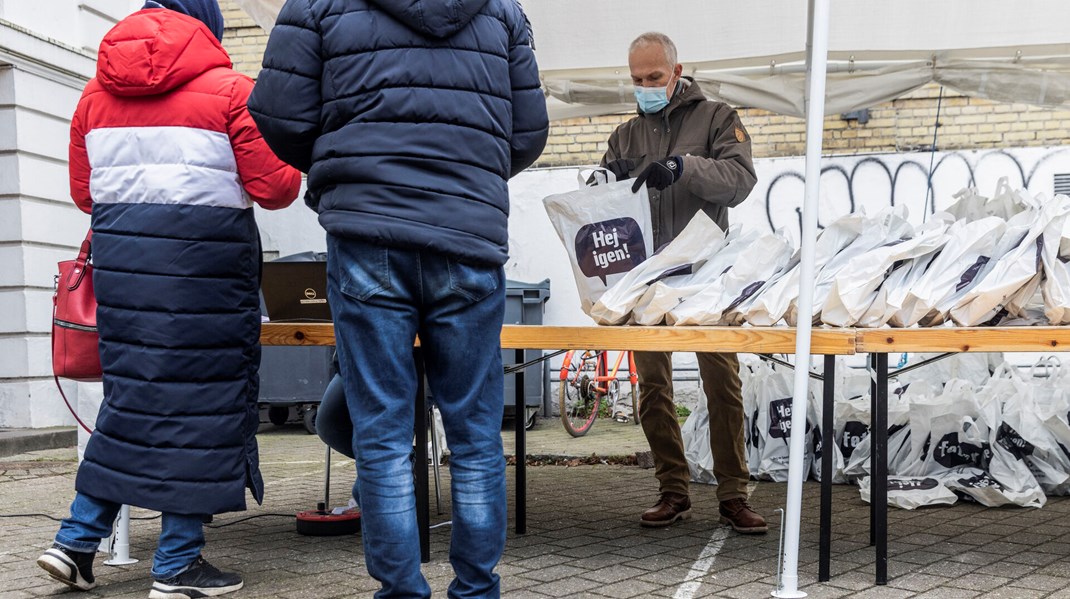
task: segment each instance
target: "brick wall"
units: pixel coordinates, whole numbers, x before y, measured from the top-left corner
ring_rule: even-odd
[[[236,70],[256,79],[261,67],[261,63],[268,36],[239,6],[235,0],[220,0],[219,4],[223,14],[225,26],[223,44],[230,55]]]
[[[940,125],[936,145],[939,150],[986,149],[1070,144],[1070,111],[1057,111],[1017,104],[1002,104],[958,95],[945,89],[940,108]],[[927,149],[932,145],[939,87],[930,85],[900,99],[871,107],[867,124],[843,120],[838,114],[826,118],[823,148],[829,154],[883,153]],[[628,114],[564,120],[552,123],[549,142],[535,166],[565,166],[597,163],[604,152],[606,141],[614,128],[632,115]],[[755,158],[803,155],[805,151],[805,124],[803,119],[778,115],[760,109],[742,108],[740,116],[752,137]],[[236,0],[220,0],[226,24],[224,43],[238,70],[255,78],[260,69],[262,54],[268,37],[238,6]]]
[[[981,149],[1062,145],[1070,143],[1070,111],[1049,109],[1017,104],[1004,104],[957,95],[946,88],[940,104],[940,125],[936,141],[938,150]],[[823,146],[825,152],[831,154],[885,153],[928,149],[932,144],[937,112],[939,86],[930,85],[902,98],[869,108],[869,122],[863,125],[834,115],[826,118]],[[547,148],[537,166],[559,166],[596,163],[604,153],[606,139],[615,126],[633,115],[570,119],[553,123]],[[805,153],[805,122],[800,118],[779,115],[758,109],[742,108],[739,113],[751,136],[755,158],[797,156]]]

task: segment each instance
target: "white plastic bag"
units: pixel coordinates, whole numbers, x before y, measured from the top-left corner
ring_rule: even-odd
[[[855,326],[862,328],[878,328],[884,326],[890,322],[896,314],[902,310],[910,291],[925,274],[934,260],[941,252],[937,250],[930,253],[905,262],[893,271],[881,286],[869,309],[859,319]]]
[[[786,315],[798,296],[800,267],[800,255],[797,250],[785,268],[785,272],[777,280],[760,291],[749,305],[744,315],[745,321],[755,326],[774,326]],[[838,219],[821,231],[815,242],[815,272],[819,272],[829,261],[858,237],[867,221],[864,213],[852,213]]]
[[[1019,213],[1039,206],[1036,200],[1026,195],[1023,190],[1017,190],[1010,188],[1007,177],[1003,177],[998,180],[994,196],[990,199],[980,195],[975,188],[966,188],[953,195],[957,201],[945,211],[958,220],[963,219],[970,222],[990,216],[994,216],[1006,220]]]
[[[994,265],[983,270],[980,281],[963,296],[951,310],[950,315],[958,326],[976,326],[990,321],[996,316],[1012,296],[1021,292],[1023,287],[1039,285],[1041,257],[1044,231],[1050,226],[1061,232],[1070,208],[1070,200],[1062,196],[1056,196],[1065,200],[1047,202],[1040,210],[1018,215],[1014,218],[1027,215],[1031,216],[1028,228],[1016,243],[1009,239],[1003,240],[1011,245],[1007,252],[997,252],[998,259]]]
[[[698,325],[722,325],[725,312],[733,309],[746,300],[785,267],[792,253],[789,242],[778,234],[768,234],[760,237],[748,246],[745,253],[748,259],[738,260],[698,292],[686,299],[666,314],[666,322],[677,326]]]
[[[731,268],[749,249],[754,240],[760,236],[755,230],[744,234],[741,226],[735,225],[725,234],[723,243],[709,259],[690,274],[657,281],[649,287],[633,308],[632,316],[636,324],[645,325],[655,325],[663,323],[669,311],[719,278],[723,273]]]
[[[935,257],[925,272],[909,289],[900,307],[889,319],[889,325],[900,327],[909,327],[919,323],[928,326],[942,323],[956,298],[955,294],[963,291],[975,282],[976,277],[982,267],[990,260],[996,245],[1006,229],[1006,222],[996,217],[989,217],[971,222],[960,220],[951,225],[946,232],[947,240],[939,255]]]
[[[940,505],[953,505],[957,500],[958,496],[937,479],[933,477],[911,477],[889,476],[887,483],[887,499],[888,505],[904,509],[911,510],[920,507]],[[871,503],[871,477],[865,476],[858,480],[862,502]]]
[[[853,241],[834,256],[817,271],[814,287],[813,304],[813,313],[808,317],[816,324],[837,275],[843,269],[856,257],[866,254],[882,246],[912,237],[914,230],[907,220],[907,211],[904,205],[883,210],[874,217],[864,219],[861,232]],[[801,316],[797,314],[797,297],[790,305],[785,317],[789,326],[796,326]]]
[[[1003,406],[1003,421],[997,431],[997,443],[1018,459],[1023,460],[1037,482],[1047,495],[1065,495],[1070,488],[1070,458],[1061,449],[1058,442],[1039,416],[1039,411],[1034,402],[1033,394],[1016,393],[1008,397]],[[1036,389],[1038,385],[1030,385],[1031,389]]]
[[[852,258],[834,277],[821,311],[821,318],[824,323],[832,326],[845,327],[854,325],[870,308],[878,296],[878,290],[896,264],[929,254],[937,250],[946,243],[946,223],[934,221],[910,239],[895,239]],[[878,311],[883,315],[886,310],[881,306]]]
[[[935,476],[949,489],[986,507],[999,507],[1005,505],[1016,505],[1024,507],[1042,507],[1046,499],[1040,487],[1022,492],[1015,492],[1007,489],[985,471],[975,467],[963,466],[946,470]]]
[[[685,457],[687,461],[692,481],[705,484],[718,484],[713,469],[713,457],[710,443],[709,422],[709,415],[706,398],[700,385],[697,405],[681,427],[681,432]]]
[[[752,433],[759,437],[758,447],[760,456],[757,470],[751,473],[759,479],[780,482],[787,482],[791,428],[793,393],[793,372],[785,368],[775,369],[763,364],[754,375],[752,385],[756,388],[757,412]],[[804,457],[804,472],[811,469],[812,449],[811,437],[813,430],[812,423],[808,421],[806,425],[804,446],[807,450]]]
[[[1045,315],[1050,324],[1055,325],[1070,324],[1070,238],[1062,237],[1063,231],[1050,224],[1043,234],[1043,247],[1041,253],[1042,268],[1044,277],[1041,286]],[[1063,202],[1070,201],[1066,196],[1058,195],[1054,200]]]
[[[840,447],[844,451],[846,460],[845,475],[854,478],[871,474],[872,432],[868,422],[862,423],[860,417],[852,427],[850,419],[846,421]],[[897,464],[905,443],[909,446],[910,434],[908,407],[897,395],[889,398],[888,411],[888,474],[900,475],[902,468]],[[865,402],[857,401],[847,404],[861,417],[872,417],[868,413],[869,401],[867,396]],[[848,452],[850,445],[855,446]]]
[[[615,325],[626,322],[633,308],[652,284],[673,275],[700,269],[724,244],[725,234],[705,212],[699,211],[679,235],[647,260],[633,268],[603,293],[588,313],[599,324]]]
[[[756,374],[762,366],[758,360],[746,354],[740,354],[740,375],[744,413],[744,430],[746,462],[752,477],[757,475],[761,457],[761,435],[757,427],[759,412],[757,396],[757,387],[754,383]]]
[[[548,196],[542,200],[550,220],[567,251],[578,287],[582,310],[587,314],[605,291],[653,253],[650,210],[647,190],[643,186],[638,193],[631,193],[632,181],[622,181],[602,185],[586,186],[575,191]]]

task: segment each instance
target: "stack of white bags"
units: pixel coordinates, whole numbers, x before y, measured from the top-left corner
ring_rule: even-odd
[[[889,505],[909,509],[930,505],[952,504],[961,498],[991,507],[1005,505],[1041,508],[1048,495],[1069,495],[1070,487],[1070,370],[1056,365],[1024,371],[1005,363],[1000,355],[960,354],[904,375],[891,383],[888,410]],[[741,366],[744,393],[746,452],[751,475],[758,480],[787,481],[793,372],[746,358]],[[870,501],[870,379],[866,372],[840,366],[835,391],[832,482],[858,484],[863,501]],[[694,481],[715,484],[709,446],[708,415],[702,398],[683,427],[685,449]],[[821,384],[812,390],[807,418],[805,467],[814,480],[821,480]]]
[[[1050,324],[1070,324],[1070,240],[1062,235],[1070,209],[1068,196],[1030,197],[1001,181],[994,198],[981,197],[973,189],[960,192],[954,205],[917,227],[908,222],[905,207],[888,208],[871,217],[859,212],[841,217],[822,230],[816,242],[813,323],[839,327],[935,326],[950,322],[960,326]],[[795,325],[798,321],[799,254],[781,233],[760,234],[733,227],[724,233],[701,211],[679,236],[632,269],[602,277],[577,266],[576,249],[584,232],[600,222],[616,222],[632,213],[640,226],[650,222],[646,194],[629,194],[624,182],[549,197],[544,200],[552,222],[569,250],[585,311],[599,324],[685,325]],[[588,201],[594,189],[600,196],[595,206]]]

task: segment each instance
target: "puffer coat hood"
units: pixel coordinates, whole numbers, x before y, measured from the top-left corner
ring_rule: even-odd
[[[211,69],[231,66],[231,62],[225,50],[203,23],[192,17],[173,11],[157,9],[141,10],[122,21],[106,34],[99,47],[96,79],[107,92],[119,96],[141,96],[167,93]]]
[[[197,19],[206,25],[216,39],[222,41],[224,30],[224,19],[217,0],[147,0],[143,8],[164,8],[179,12]]]
[[[416,31],[440,39],[450,37],[466,26],[482,9],[488,0],[452,0],[448,1],[436,0],[371,0],[377,5],[397,19]]]

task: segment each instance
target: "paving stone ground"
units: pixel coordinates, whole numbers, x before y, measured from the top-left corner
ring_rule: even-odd
[[[769,535],[750,537],[736,534],[717,524],[715,486],[693,486],[694,518],[666,529],[639,528],[637,514],[657,500],[653,471],[607,459],[608,464],[528,466],[528,534],[516,535],[512,528],[512,473],[510,469],[510,529],[505,553],[499,567],[506,598],[584,597],[768,598],[776,585],[779,509],[785,504],[786,484],[754,483],[751,503],[775,525]],[[831,583],[817,583],[818,485],[805,484],[799,576],[801,588],[813,598],[995,598],[1070,597],[1070,500],[1052,497],[1042,510],[1012,508],[988,509],[969,504],[912,511],[890,511],[889,585],[873,587],[874,553],[868,545],[868,508],[853,486],[835,487]],[[316,538],[295,534],[292,513],[314,507],[324,490],[323,445],[297,425],[264,426],[259,438],[267,496],[264,506],[253,506],[247,514],[220,515],[207,533],[206,557],[218,565],[243,572],[247,586],[236,597],[330,598],[370,597],[379,586],[366,573],[359,536]],[[150,582],[147,574],[160,522],[149,512],[135,510],[132,526],[131,554],[142,561],[127,567],[95,566],[101,585],[91,593],[70,593],[47,578],[32,562],[55,534],[57,523],[43,517],[0,517],[0,598],[17,598],[64,594],[70,597],[146,597]],[[74,448],[29,453],[0,459],[0,515],[32,513],[63,516],[73,495],[76,454]],[[527,438],[531,456],[627,456],[647,448],[639,427],[601,420],[585,438],[572,439],[555,420],[542,420]],[[448,563],[449,526],[432,530],[431,562],[423,567],[436,597],[443,597],[453,574]],[[353,461],[334,456],[331,482],[332,504],[342,504],[353,480]],[[432,496],[432,524],[449,521],[448,472],[443,467],[443,514],[435,514]],[[512,451],[512,434],[503,432],[507,453]],[[245,516],[264,516],[239,522]]]

